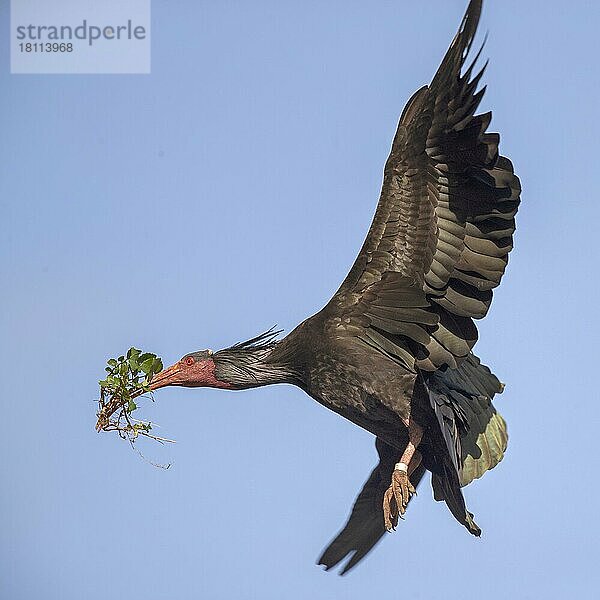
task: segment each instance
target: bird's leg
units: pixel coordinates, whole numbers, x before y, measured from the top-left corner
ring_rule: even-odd
[[[423,428],[410,418],[407,422],[409,441],[399,461],[396,465],[392,474],[391,483],[384,495],[383,502],[384,523],[386,530],[390,531],[396,527],[398,520],[405,512],[410,498],[416,491],[409,478],[412,473],[420,464],[422,457],[417,447],[421,441],[423,433]]]

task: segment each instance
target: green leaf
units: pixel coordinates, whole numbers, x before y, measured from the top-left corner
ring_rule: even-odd
[[[155,358],[150,357],[149,358],[143,361],[140,365],[140,369],[147,375],[151,373],[153,365],[154,359]]]
[[[127,407],[128,412],[132,412],[136,410],[138,408],[136,403],[132,400],[129,400]]]
[[[104,388],[108,387],[112,385],[110,381],[110,377],[107,377],[106,379],[99,381],[99,385],[103,388]]]
[[[127,359],[131,359],[133,357],[137,357],[141,354],[141,350],[134,348],[136,347],[132,347],[128,350],[127,355]]]
[[[107,364],[113,367],[117,365],[117,361],[114,359],[109,359],[107,362]]]

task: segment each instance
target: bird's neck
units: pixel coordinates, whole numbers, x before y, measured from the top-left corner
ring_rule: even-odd
[[[286,360],[279,357],[273,352],[273,348],[267,349],[244,349],[240,351],[233,349],[219,352],[215,356],[215,375],[217,379],[230,385],[232,389],[247,389],[281,383],[289,383],[296,384],[298,379],[297,374]]]

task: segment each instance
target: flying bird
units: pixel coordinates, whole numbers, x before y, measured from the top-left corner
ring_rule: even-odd
[[[317,561],[328,569],[348,558],[342,573],[356,565],[387,531],[395,529],[425,472],[429,470],[435,500],[444,501],[455,519],[476,537],[482,532],[466,507],[461,489],[501,461],[507,445],[506,423],[491,403],[495,394],[502,391],[502,384],[472,352],[478,336],[474,321],[485,316],[507,265],[520,197],[520,183],[508,158],[499,155],[499,134],[487,132],[492,113],[475,114],[486,88],[478,88],[485,68],[474,69],[481,50],[471,61],[470,55],[482,7],[482,0],[471,0],[461,25],[430,84],[416,91],[403,110],[384,171],[382,188],[374,219],[356,261],[338,290],[322,310],[305,320],[282,339],[272,330],[222,350],[191,352],[156,376],[151,385],[152,391],[167,386],[206,387],[239,390],[280,383],[295,384],[318,402],[375,435],[379,461],[359,493],[347,523]]]

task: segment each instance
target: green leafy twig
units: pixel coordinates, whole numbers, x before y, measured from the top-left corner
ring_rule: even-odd
[[[135,399],[142,397],[148,397],[153,400],[150,384],[154,376],[163,369],[162,361],[153,353],[144,353],[140,350],[132,347],[128,351],[126,355],[108,359],[106,369],[107,377],[99,382],[100,390],[99,408],[97,418],[96,431],[117,431],[120,437],[128,440],[132,445],[140,435],[162,443],[174,441],[151,434],[153,426],[151,422],[133,418],[132,413],[139,408]]]

